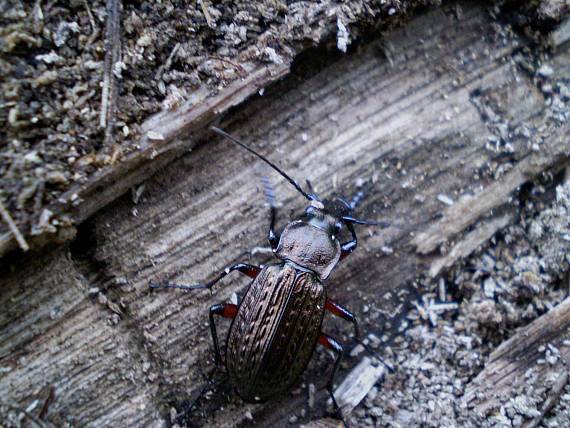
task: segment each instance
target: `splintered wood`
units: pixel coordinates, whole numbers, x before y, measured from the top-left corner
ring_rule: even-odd
[[[550,35],[551,39],[551,43],[555,48],[565,43],[570,40],[570,18],[566,18],[566,19],[562,21],[558,27]]]
[[[568,340],[570,336],[570,297],[559,305],[528,325],[518,330],[516,334],[496,349],[491,355],[484,369],[472,382],[465,392],[463,400],[468,406],[473,407],[479,412],[486,414],[500,408],[506,402],[521,393],[527,393],[531,391],[532,379],[538,379],[538,387],[545,387],[548,379],[552,382],[551,389],[547,394],[541,413],[542,417],[556,401],[567,381],[567,374],[570,363],[570,348]],[[529,426],[535,426],[533,421]]]
[[[553,150],[544,151],[537,155],[530,155],[515,166],[502,178],[493,183],[484,191],[472,197],[467,197],[460,203],[456,203],[445,210],[441,219],[433,224],[424,232],[419,233],[411,243],[417,247],[417,251],[423,254],[431,253],[441,244],[450,239],[498,207],[504,205],[509,195],[517,189],[531,177],[536,176],[548,166],[556,163],[556,159],[560,159],[568,155],[568,146],[562,142],[568,136],[560,135],[561,144],[555,145]],[[496,227],[504,227],[504,221],[498,220]]]
[[[2,219],[7,225],[10,231],[15,238],[18,244],[23,251],[29,251],[29,246],[24,237],[11,217],[9,213],[5,208],[1,200],[0,201],[0,215]]]
[[[334,392],[335,398],[344,415],[348,415],[365,397],[372,388],[383,376],[385,372],[384,366],[377,361],[374,361],[368,357],[364,357],[360,363],[355,367],[352,370]]]
[[[497,231],[512,223],[513,219],[513,215],[510,213],[494,218],[489,221],[483,222],[474,230],[468,234],[451,248],[449,252],[443,256],[436,258],[431,264],[429,271],[430,277],[437,277],[445,268],[449,268],[454,265],[457,261],[466,257],[476,250],[480,246],[487,242]]]

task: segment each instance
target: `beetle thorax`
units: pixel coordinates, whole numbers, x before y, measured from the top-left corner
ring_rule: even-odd
[[[297,220],[287,225],[282,234],[275,255],[284,260],[289,260],[305,268],[315,272],[322,280],[326,279],[339,260],[341,252],[340,244],[336,238],[323,229],[311,225],[301,220]]]

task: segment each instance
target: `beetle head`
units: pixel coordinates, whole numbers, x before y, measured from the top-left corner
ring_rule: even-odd
[[[310,203],[305,210],[303,217],[307,220],[308,223],[314,226],[327,231],[331,235],[338,235],[343,227],[343,217],[349,216],[352,210],[349,204],[341,198],[328,199],[321,201],[315,197]]]
[[[284,178],[302,195],[311,202],[306,210],[304,216],[313,225],[329,232],[333,235],[341,230],[343,224],[352,231],[352,224],[360,224],[380,226],[387,224],[353,218],[351,214],[355,207],[363,196],[363,192],[358,192],[354,198],[349,202],[339,197],[333,199],[321,201],[312,188],[309,181],[306,182],[310,192],[307,192],[293,179],[277,166],[265,157],[234,137],[219,128],[211,127],[213,131],[245,149],[262,160],[277,172]]]
[[[307,220],[309,224],[327,231],[331,235],[337,235],[342,229],[343,225],[352,230],[352,225],[357,224],[378,226],[387,227],[389,224],[385,222],[375,222],[367,220],[356,219],[352,215],[353,210],[363,196],[360,192],[349,202],[339,196],[332,199],[326,199],[322,201],[313,193],[309,194],[313,198],[302,216]]]

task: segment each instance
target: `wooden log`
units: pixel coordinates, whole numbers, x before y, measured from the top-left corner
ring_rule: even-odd
[[[417,18],[406,27],[369,42],[353,54],[300,76],[291,76],[228,114],[220,126],[244,139],[299,180],[309,178],[322,196],[353,193],[363,181],[368,193],[357,215],[392,222],[386,230],[359,227],[359,249],[335,269],[327,286],[329,296],[357,312],[365,331],[379,332],[380,310],[392,310],[396,304],[383,298],[387,292],[400,290],[429,268],[439,254],[420,255],[412,244],[414,237],[438,223],[450,200],[459,201],[468,193],[482,202],[494,195],[495,204],[487,205],[464,227],[476,228],[480,221],[515,217],[517,209],[511,198],[517,186],[546,170],[560,168],[568,158],[568,125],[551,125],[549,108],[537,87],[510,59],[525,41],[492,22],[482,6],[465,2],[461,19],[440,9]],[[232,261],[267,262],[267,258],[249,253],[252,247],[263,245],[268,219],[258,175],[270,175],[256,160],[229,143],[201,133],[191,134],[172,139],[182,153],[189,147],[181,139],[192,140],[193,151],[170,164],[172,151],[162,154],[148,147],[148,159],[156,155],[164,168],[147,182],[137,204],[125,196],[93,217],[81,231],[75,244],[49,257],[31,257],[2,267],[2,304],[11,310],[3,319],[2,365],[7,371],[0,376],[0,388],[12,401],[26,406],[53,384],[57,393],[46,418],[59,426],[70,420],[79,425],[157,425],[179,411],[202,389],[213,363],[207,318],[208,307],[244,292],[248,281],[234,277],[209,292],[148,292],[149,280],[193,283],[209,278]],[[195,425],[234,426],[254,420],[259,427],[281,425],[292,416],[301,417],[307,400],[302,386],[277,401],[248,406],[220,383],[189,415]],[[320,349],[301,381],[317,383],[316,408],[306,412],[305,418],[322,418],[325,408],[324,375],[331,362]],[[271,175],[280,204],[279,224],[302,210],[304,201],[281,179]],[[511,154],[487,145],[502,123],[513,130],[526,125],[540,148],[533,151],[527,137],[513,136]],[[114,175],[85,190],[110,202],[113,189],[129,187],[140,170],[124,169],[124,183]],[[457,227],[444,238],[452,248],[464,239],[475,239],[479,245],[494,232],[491,226],[481,236]],[[325,330],[339,337],[351,330],[325,320]],[[196,121],[212,119],[212,109],[197,112]],[[85,203],[85,217],[98,206],[89,196]],[[475,246],[465,244],[459,253],[465,257]],[[237,87],[235,98],[224,98],[230,105],[241,96]],[[73,288],[68,282],[75,278],[83,285]],[[70,309],[59,303],[69,295]],[[219,330],[222,335],[229,324],[221,321]],[[318,59],[327,60],[326,50]]]
[[[3,309],[0,314],[0,379],[2,394],[1,403],[18,403],[25,409],[31,407],[30,413],[36,417],[54,389],[53,397],[45,412],[46,422],[58,427],[69,423],[76,426],[112,426],[118,421],[128,421],[132,425],[160,424],[163,418],[159,411],[160,404],[155,394],[157,387],[155,374],[148,372],[149,358],[143,343],[128,333],[128,323],[122,322],[124,314],[117,315],[117,309],[96,286],[94,279],[85,277],[84,272],[66,249],[62,249],[40,258],[29,256],[22,261],[27,267],[24,275],[13,274],[3,268],[0,274],[0,303]]]

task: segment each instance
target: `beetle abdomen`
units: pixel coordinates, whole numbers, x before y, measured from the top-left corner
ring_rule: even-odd
[[[326,297],[325,290],[315,274],[298,270],[286,262],[282,265],[271,265],[264,268],[253,282],[240,305],[237,315],[230,329],[227,345],[226,362],[229,374],[241,397],[247,401],[255,401],[264,400],[291,387],[304,370],[312,355],[320,333]]]

